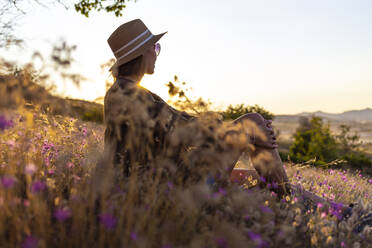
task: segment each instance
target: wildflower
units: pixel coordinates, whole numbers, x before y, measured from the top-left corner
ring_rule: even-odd
[[[25,166],[24,173],[29,175],[33,175],[36,171],[37,169],[35,165],[31,163],[29,164],[28,164]]]
[[[75,167],[75,166],[72,162],[68,162],[66,165],[66,167],[70,169]]]
[[[36,248],[38,245],[39,239],[35,237],[31,236],[27,236],[24,240],[22,244],[22,248]]]
[[[343,241],[340,243],[341,247],[345,247],[345,242]]]
[[[257,244],[257,247],[268,247],[268,243],[261,238],[260,234],[257,234],[253,232],[249,231],[248,234],[249,238]]]
[[[219,189],[218,193],[222,195],[222,196],[226,195],[227,192],[226,191],[224,188],[219,188]]]
[[[217,238],[216,242],[217,242],[218,247],[227,248],[227,243],[225,239],[226,238],[219,237],[221,238]]]
[[[274,181],[272,183],[272,188],[274,188],[274,189],[278,188],[278,183]]]
[[[55,147],[53,143],[49,143],[47,142],[49,141],[45,140],[42,147],[42,154],[46,154],[49,150],[55,149],[53,148]]]
[[[71,217],[71,211],[69,209],[65,208],[61,208],[57,209],[54,213],[54,216],[57,220],[62,222]]]
[[[5,176],[1,179],[1,183],[3,187],[7,189],[13,187],[16,182],[16,179],[14,177],[10,176]]]
[[[132,240],[136,241],[138,238],[137,233],[133,232],[131,232],[130,236]]]
[[[348,181],[346,175],[344,175],[340,178],[345,182],[347,182]]]
[[[44,182],[40,181],[36,181],[32,183],[31,188],[31,192],[34,193],[38,193],[45,190],[46,188],[46,184]]]
[[[263,205],[260,207],[263,212],[266,213],[273,213],[272,209],[270,207]]]
[[[266,181],[265,177],[261,176],[260,175],[260,180],[265,183]]]
[[[368,181],[371,185],[372,183],[372,179],[369,179]]]
[[[169,181],[167,184],[169,189],[173,189],[174,187],[173,183]]]
[[[88,131],[86,127],[84,127],[83,126],[82,131],[83,136],[87,136],[87,133]]]
[[[4,130],[13,126],[13,124],[12,120],[7,120],[4,116],[0,116],[0,130]]]
[[[246,214],[244,217],[244,220],[247,221],[250,219],[249,215]]]
[[[100,215],[100,219],[101,223],[105,226],[106,229],[114,229],[116,225],[117,221],[115,217],[113,215],[106,213]]]
[[[25,207],[29,207],[30,205],[30,201],[25,199],[23,202],[23,204]]]

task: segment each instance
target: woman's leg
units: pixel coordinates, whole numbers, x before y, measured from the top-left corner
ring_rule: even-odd
[[[286,195],[290,193],[290,189],[288,183],[288,178],[283,166],[282,162],[277,149],[270,149],[259,147],[254,147],[248,151],[252,164],[254,168],[257,172],[260,177],[260,183],[264,185],[270,184],[273,191],[277,193],[281,196]]]
[[[247,151],[254,167],[261,179],[261,185],[264,185],[268,183],[274,188],[272,189],[281,196],[289,193],[288,178],[285,171],[277,149],[276,139],[270,123],[257,113],[250,113],[242,116],[232,122],[237,125],[241,125],[244,131],[246,131],[248,136],[250,136],[253,143]]]

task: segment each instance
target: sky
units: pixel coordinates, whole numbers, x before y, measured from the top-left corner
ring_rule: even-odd
[[[105,81],[111,77],[108,70],[101,72],[100,66],[114,56],[106,40],[118,26],[128,21],[140,18],[154,35],[168,31],[159,41],[162,48],[156,63],[155,73],[144,77],[140,84],[167,100],[168,99],[166,83],[172,80],[176,74],[180,81],[184,81],[193,88],[192,95],[210,100],[218,107],[224,107],[230,104],[260,105],[274,114],[294,114],[306,111],[322,111],[336,113],[354,109],[363,109],[372,106],[372,1],[368,0],[232,0],[228,1],[216,0],[138,0],[129,2],[121,17],[115,17],[112,13],[100,12],[91,12],[89,19],[77,13],[73,8],[67,10],[58,4],[45,8],[36,4],[24,6],[26,13],[19,21],[15,32],[26,41],[23,49],[1,50],[2,55],[23,62],[29,61],[33,51],[37,50],[48,55],[52,44],[62,37],[70,44],[78,45],[73,55],[76,60],[73,69],[89,78],[79,89],[71,85],[59,84],[57,89],[59,93],[74,98],[92,100],[105,95]],[[66,4],[78,1],[66,0]]]

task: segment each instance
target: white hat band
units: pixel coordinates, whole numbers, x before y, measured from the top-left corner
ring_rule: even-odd
[[[147,30],[145,31],[129,42],[120,48],[116,51],[113,53],[117,54],[124,49],[129,46],[133,43],[135,42],[149,32],[149,30]]]
[[[123,55],[116,59],[118,60],[123,58],[131,53],[141,46],[145,43],[152,38],[153,38],[153,37],[152,33],[150,36],[136,46]]]

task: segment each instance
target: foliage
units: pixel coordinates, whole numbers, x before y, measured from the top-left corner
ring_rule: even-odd
[[[131,1],[129,0],[113,0],[109,1],[101,0],[80,0],[79,2],[74,5],[77,12],[87,17],[89,17],[89,13],[93,10],[99,11],[103,10],[107,12],[108,13],[113,11],[116,17],[122,16],[122,12],[126,6],[127,2]],[[102,4],[105,2],[111,2],[111,4],[105,4],[107,5]]]
[[[337,158],[337,146],[335,138],[332,135],[330,131],[329,124],[324,126],[322,119],[314,116],[310,121],[305,121],[308,119],[302,119],[302,124],[297,130],[294,136],[294,142],[290,148],[290,154],[291,158],[295,158],[300,160],[305,161],[315,158],[319,161],[324,162],[328,162],[333,160]]]
[[[273,120],[275,115],[266,110],[262,107],[256,104],[257,105],[251,106],[246,106],[243,104],[238,104],[236,105],[229,105],[226,110],[222,111],[221,113],[224,119],[227,120],[232,120],[236,119],[242,115],[249,113],[258,113],[262,115],[265,119],[269,120]]]
[[[169,103],[181,110],[195,114],[212,111],[212,104],[209,100],[205,100],[200,97],[193,101],[187,94],[193,89],[187,86],[186,82],[179,82],[178,77],[174,75],[174,81],[169,81],[166,85],[168,88],[168,93],[170,97]],[[230,105],[224,110],[218,112],[222,116],[223,120],[232,120],[236,119],[242,115],[249,113],[258,113],[262,115],[265,119],[272,120],[274,117],[274,115],[257,104],[253,106],[246,106],[243,104],[239,104],[234,106]]]
[[[351,166],[353,168],[358,169],[362,169],[367,173],[372,173],[372,161],[361,152],[358,149],[361,143],[357,134],[351,135],[350,132],[350,127],[344,124],[340,125],[341,132],[336,135],[332,134],[330,130],[329,123],[324,125],[322,118],[320,117],[313,116],[310,121],[306,116],[299,119],[299,126],[294,135],[294,141],[289,150],[289,156],[291,160],[298,162],[313,160],[315,165],[324,165],[338,159],[342,160],[337,165]],[[282,154],[282,158],[285,158],[286,154]]]
[[[73,117],[88,121],[103,122],[103,106],[97,103],[80,100],[68,99],[56,96],[49,92],[53,92],[53,84],[49,80],[49,76],[41,71],[35,69],[32,62],[22,68],[17,68],[10,62],[4,61],[0,61],[0,66],[3,70],[0,74],[0,92],[2,97],[0,99],[0,106],[10,109],[16,109],[21,106],[25,106],[30,109],[37,107],[39,107],[42,112],[55,115],[61,115]],[[64,71],[62,67],[55,70],[68,75],[65,77],[76,75]],[[60,62],[65,64],[64,60],[58,59]],[[57,66],[53,62],[50,67]]]
[[[195,114],[199,114],[201,113],[210,111],[212,102],[202,99],[200,96],[197,100],[193,100],[187,96],[187,92],[191,92],[192,88],[186,86],[186,82],[181,83],[176,75],[174,77],[174,81],[169,81],[166,85],[168,88],[168,94],[170,97],[168,103],[171,104],[180,110],[188,112]]]

